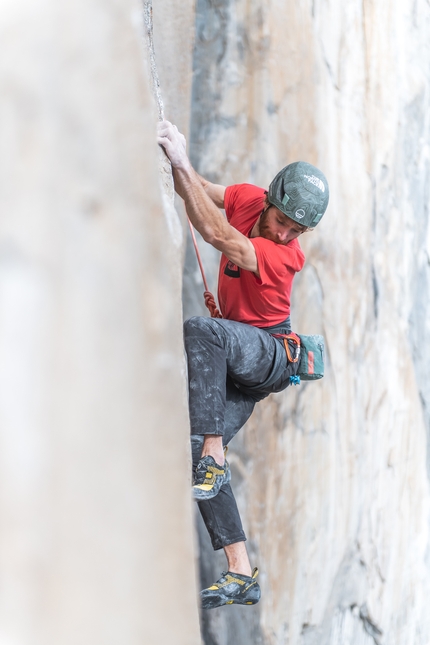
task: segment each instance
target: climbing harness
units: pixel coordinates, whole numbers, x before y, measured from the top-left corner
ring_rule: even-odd
[[[187,217],[192,239],[198,262],[204,285],[205,289],[204,294],[205,305],[209,311],[212,318],[222,318],[222,315],[216,305],[214,296],[209,290],[201,258],[196,239],[193,227],[189,219]]]

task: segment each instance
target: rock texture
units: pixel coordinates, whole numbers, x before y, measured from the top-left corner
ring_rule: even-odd
[[[329,177],[332,197],[328,213],[315,232],[302,237],[308,263],[295,282],[293,328],[304,333],[324,333],[327,344],[327,373],[323,382],[306,384],[262,402],[231,450],[232,477],[248,534],[251,558],[261,569],[262,602],[254,608],[227,607],[201,616],[205,645],[427,645],[430,641],[429,598],[430,278],[429,188],[430,184],[430,6],[428,0],[265,2],[254,0],[198,0],[196,4],[157,0],[153,7],[155,61],[166,112],[189,136],[192,159],[200,173],[223,184],[248,181],[265,186],[282,165],[301,158],[319,165]],[[4,5],[0,21],[0,207],[0,544],[0,642],[34,645],[199,644],[189,475],[176,464],[189,462],[180,304],[185,235],[173,203],[170,171],[154,141],[157,110],[149,90],[142,3],[114,0],[44,0],[36,5],[20,0]],[[195,260],[186,249],[183,303],[186,315],[204,312]],[[201,584],[213,582],[224,565],[222,553],[214,557],[199,524]],[[217,254],[201,245],[211,289],[216,289]],[[156,485],[176,474],[168,495]],[[174,602],[165,598],[168,582],[174,584]]]
[[[199,173],[223,184],[247,181],[265,186],[281,166],[298,159],[312,161],[326,172],[332,189],[329,210],[317,230],[302,237],[308,263],[296,280],[292,313],[293,328],[304,333],[324,333],[327,344],[327,373],[323,382],[306,384],[262,402],[232,448],[232,471],[254,562],[261,568],[262,602],[255,608],[222,608],[204,616],[204,637],[207,645],[240,645],[253,642],[268,645],[429,645],[430,623],[427,600],[430,589],[428,439],[430,435],[430,311],[430,235],[429,226],[430,144],[430,4],[423,0],[399,2],[342,2],[264,3],[259,1],[197,0],[191,139],[191,154]],[[213,556],[203,529],[201,543],[203,584],[213,581],[223,566],[223,555]],[[191,263],[186,276],[186,314],[201,313],[194,295],[198,280]],[[209,250],[205,259],[215,276],[216,256]]]
[[[156,110],[150,95],[144,59],[142,6],[132,1],[66,0],[60,3],[48,0],[36,4],[19,0],[3,5],[0,21],[0,213],[0,547],[0,643],[27,645],[162,645],[170,643],[196,645],[200,642],[195,585],[192,513],[187,470],[177,470],[177,462],[189,462],[180,307],[183,233],[171,201],[162,193],[155,139]],[[166,585],[173,581],[181,587],[174,603],[166,601]],[[187,47],[177,38],[170,46],[185,57]],[[168,495],[158,490],[176,472]]]

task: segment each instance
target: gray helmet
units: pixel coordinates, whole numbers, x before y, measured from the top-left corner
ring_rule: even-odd
[[[314,227],[321,219],[327,207],[329,199],[329,190],[328,183],[323,173],[314,166],[308,163],[300,161],[288,165],[279,172],[270,184],[268,195],[268,201],[290,218],[306,227]]]

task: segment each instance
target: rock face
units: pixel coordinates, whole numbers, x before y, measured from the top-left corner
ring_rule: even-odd
[[[195,584],[192,512],[187,469],[177,470],[177,462],[189,463],[181,321],[182,228],[168,196],[163,196],[158,170],[159,154],[155,140],[156,112],[149,90],[144,60],[142,6],[131,1],[66,0],[60,3],[43,0],[37,6],[20,0],[3,6],[0,21],[0,69],[1,95],[0,144],[0,509],[2,520],[0,524],[0,643],[39,645],[163,645],[167,643],[196,645],[200,642]],[[167,600],[169,583],[181,585],[174,602]],[[169,47],[181,46],[182,58],[188,54],[179,37]]]
[[[429,189],[430,183],[430,8],[428,0],[270,3],[254,0],[197,0],[197,4],[158,0],[153,7],[155,56],[166,112],[189,136],[192,160],[202,175],[224,184],[247,181],[265,186],[282,165],[301,158],[320,166],[329,178],[332,196],[328,213],[315,231],[302,237],[308,263],[295,282],[292,318],[296,331],[326,335],[327,369],[324,381],[306,384],[263,401],[236,440],[230,454],[234,485],[243,515],[251,558],[261,569],[262,602],[254,608],[227,607],[204,614],[201,625],[206,645],[423,645],[430,643],[429,599],[430,273]],[[0,207],[0,511],[0,642],[27,645],[166,645],[199,644],[189,475],[178,463],[189,464],[180,306],[185,234],[172,200],[170,171],[154,141],[157,110],[150,96],[141,3],[115,0],[43,0],[36,5],[18,0],[4,7],[0,19]],[[183,305],[187,316],[204,312],[194,256],[186,249]],[[224,566],[223,554],[213,555],[199,523],[201,583],[212,583]],[[208,246],[201,247],[212,290],[216,290],[217,254]]]
[[[430,183],[430,8],[428,2],[269,3],[222,0],[197,0],[190,152],[198,172],[219,183],[251,182],[265,187],[282,166],[301,158],[322,167],[330,182],[331,200],[326,216],[316,230],[301,237],[308,263],[296,279],[292,312],[293,328],[302,333],[324,333],[327,347],[327,371],[324,381],[300,385],[261,403],[231,450],[233,485],[239,499],[254,564],[260,566],[263,597],[257,608],[221,608],[203,616],[204,641],[209,645],[240,645],[253,642],[274,645],[316,645],[429,644],[430,634],[427,601],[430,588],[429,529],[430,343],[430,233],[429,229]],[[215,580],[224,564],[222,555],[213,556],[203,528],[200,532],[202,584]],[[186,315],[201,313],[195,297],[197,279],[191,254],[186,275]],[[204,250],[210,274],[216,276],[216,255]]]

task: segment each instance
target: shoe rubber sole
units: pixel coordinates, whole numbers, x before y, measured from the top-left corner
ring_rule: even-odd
[[[222,594],[216,596],[206,597],[202,597],[202,609],[208,609],[217,608],[226,605],[230,605],[234,604],[241,605],[252,605],[257,604],[260,600],[249,600],[233,599],[229,597]]]

